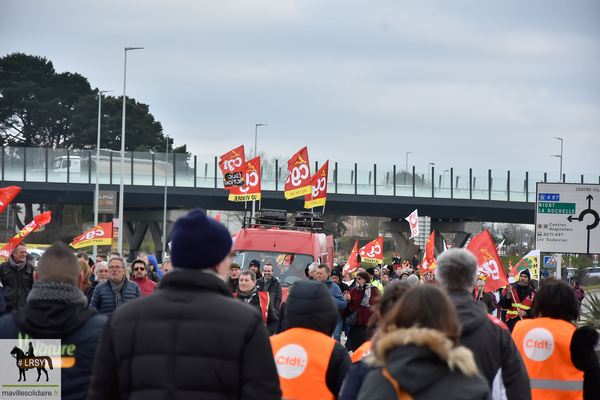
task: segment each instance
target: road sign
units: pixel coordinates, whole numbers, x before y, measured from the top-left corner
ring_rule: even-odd
[[[558,260],[558,257],[561,257],[560,254],[556,253],[554,253],[551,257],[549,261],[549,263],[556,264]]]
[[[555,264],[551,262],[551,256],[544,256],[543,259],[544,264],[544,268],[555,268],[556,265]]]
[[[600,253],[600,218],[598,210],[600,210],[600,185],[582,184],[537,183],[536,210],[536,248],[542,252],[575,253]]]
[[[455,245],[454,243],[445,243],[446,250],[452,249]]]

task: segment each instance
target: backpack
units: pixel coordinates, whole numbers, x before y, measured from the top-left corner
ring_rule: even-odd
[[[575,290],[575,293],[577,300],[581,302],[585,296],[585,293],[582,288],[578,286]]]

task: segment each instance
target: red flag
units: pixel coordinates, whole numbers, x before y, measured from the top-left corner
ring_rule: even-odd
[[[355,273],[358,268],[359,264],[357,259],[358,245],[358,240],[357,240],[346,264],[343,269],[343,275],[347,274],[348,273]]]
[[[288,169],[290,172],[285,183],[285,198],[289,199],[305,195],[311,193],[312,187],[307,147],[304,147],[288,160]]]
[[[485,230],[470,241],[467,249],[474,254],[477,259],[478,264],[478,268],[477,272],[479,276],[485,277],[485,281],[484,292],[491,292],[504,287],[509,284],[507,276],[501,261],[497,253],[496,247],[488,230]]]
[[[261,199],[261,176],[260,157],[256,157],[246,163],[245,184],[243,187],[235,187],[231,188],[228,201],[241,202]]]
[[[9,186],[11,187],[0,188],[0,215],[4,210],[12,201],[21,190],[22,189],[16,186]]]
[[[219,211],[219,213],[215,218],[216,221],[219,222],[220,222],[221,213]]]
[[[8,258],[12,252],[14,248],[20,244],[24,238],[26,236],[30,233],[35,231],[50,222],[51,218],[51,210],[34,217],[34,220],[24,227],[14,238],[10,239],[6,245],[0,250],[0,257]]]
[[[378,263],[382,263],[383,259],[383,237],[380,237],[375,240],[362,247],[359,251],[360,256],[362,261],[368,261]]]
[[[426,244],[425,256],[421,264],[421,276],[425,276],[428,273],[433,273],[435,269],[436,263],[434,252],[434,247],[435,231],[432,232]]]
[[[244,186],[245,182],[244,178],[245,174],[245,163],[244,146],[242,145],[221,156],[219,166],[221,168],[224,178],[223,182],[224,186],[224,189],[228,190],[234,187],[239,187]]]
[[[89,230],[83,234],[73,239],[70,246],[76,249],[79,248],[96,245],[111,245],[113,240],[113,222],[108,223],[102,223]]]
[[[311,182],[312,184],[312,194],[305,195],[305,203],[304,208],[309,208],[321,206],[325,206],[326,200],[327,191],[328,173],[328,160],[315,174],[312,178]]]

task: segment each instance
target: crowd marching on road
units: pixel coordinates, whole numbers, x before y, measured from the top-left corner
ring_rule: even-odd
[[[170,257],[159,266],[155,257],[142,252],[129,266],[119,253],[99,254],[95,261],[58,241],[46,250],[35,268],[27,259],[26,244],[19,244],[0,266],[0,339],[60,339],[63,345],[72,346],[75,363],[69,368],[60,368],[63,399],[308,399],[368,400],[373,399],[506,399],[511,400],[600,399],[600,367],[595,350],[599,332],[589,327],[576,325],[585,293],[576,283],[575,289],[563,280],[543,279],[534,286],[528,269],[521,270],[517,281],[495,293],[485,293],[476,257],[466,249],[451,249],[439,254],[433,279],[421,281],[416,259],[403,262],[395,256],[393,266],[372,266],[343,274],[340,267],[315,262],[306,266],[306,277],[283,289],[269,260],[251,259],[248,271],[233,262],[232,237],[223,225],[197,208],[175,222],[171,235]]]

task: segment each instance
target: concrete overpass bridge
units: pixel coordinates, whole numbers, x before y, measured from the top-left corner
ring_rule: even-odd
[[[403,240],[403,232],[409,232],[404,218],[417,208],[422,216],[430,216],[435,231],[458,233],[459,240],[466,240],[478,222],[534,223],[536,182],[556,182],[560,180],[557,173],[536,172],[474,168],[427,166],[410,166],[407,172],[393,164],[375,164],[340,162],[330,162],[326,211],[333,214],[386,217],[392,220],[384,227],[394,235],[395,241]],[[124,222],[125,234],[132,251],[137,251],[146,232],[150,230],[159,249],[161,240],[164,197],[166,185],[168,209],[172,211],[199,207],[211,209],[244,211],[244,203],[228,202],[228,192],[222,189],[222,175],[217,163],[219,157],[172,154],[165,163],[165,154],[153,154],[145,152],[126,152]],[[99,173],[100,190],[119,191],[121,153],[102,149],[100,162],[96,161],[96,150],[80,150],[3,147],[0,156],[0,185],[15,185],[23,188],[15,201],[21,203],[64,204],[92,205],[97,169]],[[287,160],[276,160],[262,163],[262,207],[294,211],[303,210],[303,199],[285,200],[283,190],[287,172]],[[570,183],[600,183],[600,175],[580,174],[563,174],[563,181]],[[170,218],[166,227],[169,233],[175,218]],[[315,172],[322,163],[317,161],[315,165]]]

